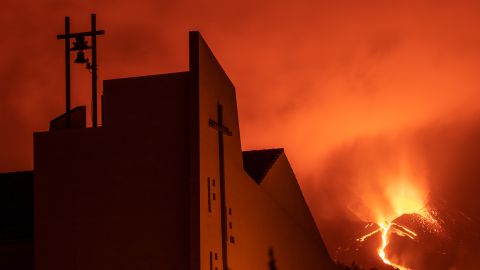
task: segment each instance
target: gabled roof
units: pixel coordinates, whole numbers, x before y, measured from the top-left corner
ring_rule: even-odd
[[[284,148],[279,148],[277,149],[270,149],[247,151],[243,151],[242,154],[243,159],[244,169],[252,178],[257,184],[260,184],[267,173],[269,171],[280,155],[284,153]]]

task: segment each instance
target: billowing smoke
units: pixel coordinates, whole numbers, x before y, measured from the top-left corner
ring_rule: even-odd
[[[27,3],[11,0],[0,2],[0,33],[3,38],[0,53],[0,171],[32,168],[32,131],[47,129],[49,120],[63,112],[63,43],[54,37],[63,31],[63,16],[71,15],[73,32],[88,29],[90,12],[97,12],[98,26],[106,30],[106,35],[99,38],[99,79],[105,79],[186,70],[188,66],[187,31],[193,29],[201,31],[236,86],[239,106],[243,145],[245,149],[276,147],[284,147],[301,178],[316,171],[318,161],[329,149],[356,137],[403,129],[427,122],[447,112],[460,113],[476,110],[479,85],[478,81],[480,37],[477,33],[479,4],[475,1],[457,1],[453,3],[434,1],[386,3],[378,1],[293,1],[189,1],[136,1],[134,5],[127,0],[109,1],[40,0]],[[90,104],[88,75],[83,66],[73,65],[73,105]]]
[[[188,30],[200,30],[236,86],[243,145],[244,150],[284,146],[323,233],[323,220],[342,218],[349,221],[377,219],[389,219],[391,214],[400,211],[390,196],[399,189],[405,190],[402,196],[414,208],[418,203],[415,198],[441,198],[473,217],[479,210],[474,199],[477,188],[478,123],[465,115],[478,114],[480,55],[480,36],[478,32],[480,5],[478,1],[355,1],[254,1],[166,1],[148,0],[140,1],[46,0],[26,1],[5,0],[0,3],[1,42],[0,64],[0,171],[32,169],[32,132],[47,129],[49,120],[63,112],[63,44],[54,37],[63,31],[63,16],[71,15],[73,31],[88,29],[90,12],[97,12],[98,26],[106,30],[106,35],[99,38],[99,79],[104,79],[188,70]],[[88,73],[82,66],[74,65],[72,69],[73,105],[90,105]],[[386,193],[390,183],[401,183]],[[372,209],[370,200],[374,200],[378,208]],[[327,233],[324,237],[329,244],[331,235]],[[447,116],[449,120],[434,122]]]
[[[325,203],[319,203],[319,214],[328,217],[337,217],[342,214],[346,218],[359,219],[366,222],[376,222],[391,221],[402,214],[414,212],[422,208],[428,199],[429,187],[425,174],[425,170],[408,143],[407,139],[396,136],[379,136],[361,138],[341,146],[330,154],[324,164],[318,167],[321,171],[316,189],[319,193],[314,197],[325,198]],[[400,209],[403,205],[406,209]]]

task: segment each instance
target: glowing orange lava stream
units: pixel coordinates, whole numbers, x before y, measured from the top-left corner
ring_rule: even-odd
[[[417,235],[416,233],[403,226],[397,224],[392,222],[386,221],[382,223],[378,223],[379,228],[376,230],[368,234],[363,236],[356,240],[362,242],[369,237],[379,232],[381,233],[382,242],[380,246],[377,251],[379,256],[385,264],[392,266],[401,270],[411,270],[410,268],[394,263],[388,258],[385,251],[390,241],[390,235],[393,233],[400,236],[404,237],[408,237],[413,240]]]

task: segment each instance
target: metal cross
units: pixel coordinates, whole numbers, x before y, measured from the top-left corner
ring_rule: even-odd
[[[227,217],[225,189],[225,180],[224,157],[224,146],[223,135],[232,136],[232,132],[227,127],[223,125],[223,108],[221,104],[217,104],[217,121],[209,119],[209,126],[214,129],[218,131],[219,158],[220,178],[221,215],[222,237],[222,253],[223,269],[228,270],[227,263]]]

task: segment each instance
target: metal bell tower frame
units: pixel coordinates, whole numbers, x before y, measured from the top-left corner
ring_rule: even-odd
[[[70,39],[74,38],[79,39],[83,39],[86,37],[91,37],[91,47],[87,46],[85,42],[84,47],[76,48],[83,56],[83,50],[92,50],[92,63],[89,62],[88,58],[75,63],[86,63],[88,69],[90,69],[92,74],[92,126],[97,128],[98,124],[97,119],[98,115],[97,110],[97,56],[96,39],[98,35],[104,35],[104,30],[96,30],[96,14],[91,14],[91,32],[84,32],[70,33],[70,18],[65,16],[65,34],[57,35],[57,39],[65,39],[65,72],[66,78],[65,82],[66,90],[66,127],[68,130],[71,126],[71,101],[70,64],[70,53],[72,50],[70,47]]]

